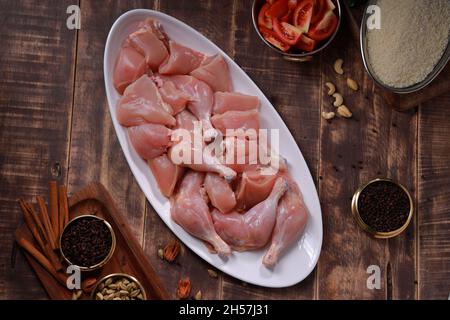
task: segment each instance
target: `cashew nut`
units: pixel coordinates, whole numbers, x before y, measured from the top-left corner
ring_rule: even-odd
[[[358,89],[358,85],[356,81],[350,78],[347,78],[347,84],[349,88],[355,91],[359,90]]]
[[[341,94],[339,93],[335,93],[332,95],[335,99],[335,101],[333,103],[334,106],[337,107],[338,107],[343,104],[343,98]]]
[[[325,85],[328,89],[327,95],[328,94],[330,96],[335,93],[336,89],[334,84],[330,82],[326,82]]]
[[[327,112],[323,111],[321,114],[322,118],[327,119],[325,120],[329,120],[335,117],[335,113],[333,112]]]
[[[344,71],[342,67],[343,63],[343,59],[337,59],[334,64],[334,69],[336,73],[341,75],[345,72]]]
[[[340,105],[337,110],[338,115],[345,118],[348,118],[352,117],[352,114],[350,110],[344,105]]]

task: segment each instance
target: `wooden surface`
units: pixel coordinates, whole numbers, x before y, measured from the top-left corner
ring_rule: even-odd
[[[283,60],[259,40],[252,26],[249,0],[205,1],[172,0],[150,1],[81,1],[81,31],[68,30],[65,25],[67,6],[77,1],[22,1],[0,3],[0,23],[2,27],[0,53],[1,76],[0,82],[0,298],[43,299],[47,296],[21,253],[17,254],[14,268],[10,268],[13,232],[22,219],[16,201],[20,196],[31,200],[35,194],[46,194],[49,179],[68,184],[69,194],[98,179],[109,190],[133,233],[173,297],[178,277],[190,276],[194,290],[201,290],[205,299],[447,299],[450,291],[450,91],[403,114],[387,107],[363,70],[358,48],[345,22],[335,42],[311,63],[299,64]],[[207,276],[210,267],[185,247],[177,265],[168,265],[157,257],[156,250],[174,237],[154,212],[137,185],[124,158],[113,129],[105,97],[102,66],[104,46],[109,29],[119,14],[134,8],[157,9],[184,21],[214,41],[244,69],[274,104],[292,132],[304,155],[315,180],[321,200],[324,228],[324,238],[321,256],[314,272],[300,284],[286,289],[267,289],[245,284],[220,273],[217,279]],[[403,235],[389,240],[374,240],[357,228],[350,211],[350,197],[359,184],[377,176],[389,176],[407,186],[414,196],[416,207],[414,221]],[[347,104],[355,114],[351,120],[334,119],[330,122],[319,117],[322,110],[332,110],[330,99],[324,92],[324,82],[332,80],[345,95]],[[332,69],[332,63],[339,56],[345,60],[345,73],[358,81],[362,89],[355,93],[347,91],[344,77],[337,78]],[[366,287],[367,269],[371,264],[381,267],[381,290],[371,290]]]

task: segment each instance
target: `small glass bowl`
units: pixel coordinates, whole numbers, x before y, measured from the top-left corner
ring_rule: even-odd
[[[75,265],[82,271],[92,271],[100,268],[104,266],[110,259],[113,255],[116,245],[116,238],[113,229],[109,223],[104,219],[94,215],[90,215],[81,215],[72,219],[64,228],[60,236],[59,243],[60,251],[61,255],[66,262],[70,265]],[[63,235],[67,228],[71,225],[76,221],[80,219],[85,219],[87,218],[92,219],[96,219],[103,222],[107,227],[110,232],[112,240],[111,246],[110,250],[108,254],[103,260],[96,264],[91,266],[81,266],[74,264],[66,257],[62,248],[62,239]]]
[[[394,237],[402,233],[408,226],[412,218],[414,210],[414,205],[413,200],[408,190],[402,185],[390,179],[386,178],[379,178],[372,180],[359,187],[353,196],[351,206],[352,213],[357,223],[362,229],[370,234],[376,238],[381,238],[385,239]],[[358,208],[358,203],[359,197],[363,190],[369,185],[380,181],[384,181],[392,183],[400,187],[405,192],[409,199],[410,209],[407,220],[405,222],[401,227],[395,230],[387,232],[382,232],[376,231],[364,222],[360,215]]]
[[[141,283],[133,276],[123,273],[115,273],[107,275],[99,280],[93,289],[91,293],[91,298],[92,300],[96,300],[96,295],[98,291],[99,287],[101,283],[105,283],[108,279],[120,277],[121,278],[125,278],[132,282],[136,283],[142,294],[143,298],[143,300],[147,300],[147,298],[145,290]]]

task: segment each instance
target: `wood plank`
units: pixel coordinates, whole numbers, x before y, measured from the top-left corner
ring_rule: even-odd
[[[447,94],[428,102],[420,109],[419,120],[419,168],[418,179],[419,183],[418,198],[418,203],[420,215],[418,220],[419,232],[419,246],[418,250],[419,256],[418,266],[419,272],[419,299],[448,299],[450,292],[450,174],[450,129],[449,125],[450,119],[449,109],[450,103],[450,94]]]
[[[353,192],[362,184],[376,177],[390,177],[405,185],[415,195],[416,157],[416,132],[417,118],[414,112],[402,114],[388,108],[378,97],[373,95],[373,83],[365,74],[357,45],[348,38],[349,31],[346,23],[331,48],[324,53],[322,69],[323,82],[330,81],[336,84],[337,90],[343,94],[345,103],[353,113],[353,119],[344,119],[336,118],[331,121],[321,120],[320,180],[319,188],[324,220],[324,242],[321,257],[319,261],[319,299],[409,299],[415,297],[415,246],[414,223],[411,224],[406,233],[394,239],[386,240],[373,239],[358,228],[351,214],[350,203]],[[366,285],[368,275],[365,270],[371,265],[377,265],[381,268],[382,284],[381,290],[369,290]],[[343,76],[337,76],[332,67],[336,58],[343,58],[345,72]],[[323,90],[321,110],[333,111],[332,101]],[[354,78],[360,85],[359,92],[351,92],[346,85],[346,77]]]
[[[251,6],[248,2],[236,1],[236,11],[234,35],[235,49],[234,59],[246,71],[271,101],[288,126],[306,159],[315,181],[317,181],[317,172],[319,137],[318,124],[320,120],[319,109],[320,59],[318,58],[311,62],[305,63],[290,62],[283,60],[281,56],[266,46],[259,38],[253,26],[251,18]],[[229,277],[224,277],[223,292],[223,299],[312,299],[315,295],[315,271],[308,278],[299,284],[288,288],[276,290],[241,284],[241,282]]]
[[[103,56],[107,35],[113,23],[122,13],[135,8],[153,8],[153,1],[101,1],[81,1],[81,30],[79,31],[78,42],[73,117],[71,146],[70,153],[70,169],[68,183],[68,192],[73,192],[92,181],[100,181],[111,193],[116,201],[120,211],[124,213],[125,217],[137,238],[142,244],[145,209],[145,198],[133,176],[126,161],[116,136],[109,111],[104,87],[103,70]]]
[[[48,194],[47,184],[50,179],[64,180],[67,175],[67,159],[73,84],[73,67],[76,39],[76,31],[68,30],[63,22],[67,19],[66,8],[75,1],[49,1],[39,4],[28,1],[1,2],[0,9],[0,19],[2,27],[2,44],[0,48],[0,64],[2,68],[2,76],[0,80],[0,211],[0,247],[3,248],[0,253],[0,296],[4,299],[39,299],[47,297],[35,276],[21,254],[17,256],[15,269],[10,268],[10,259],[14,230],[21,220],[17,201],[20,196],[31,200],[35,194]]]
[[[148,202],[147,204],[147,215],[145,229],[145,251],[163,279],[171,297],[176,298],[175,292],[178,280],[182,277],[190,277],[192,284],[192,294],[195,294],[198,290],[202,291],[203,299],[217,299],[222,298],[221,293],[223,278],[221,274],[218,278],[212,278],[208,276],[207,270],[212,267],[184,246],[182,252],[177,260],[179,263],[168,266],[166,262],[158,258],[157,253],[158,248],[163,247],[175,237],[167,228]],[[203,34],[215,43],[231,56],[234,51],[234,31],[233,16],[235,8],[234,1],[229,0],[225,1],[194,1],[183,0],[181,1],[160,1],[157,9],[183,21]]]

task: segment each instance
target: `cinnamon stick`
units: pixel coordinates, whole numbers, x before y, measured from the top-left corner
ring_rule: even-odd
[[[49,201],[50,211],[50,218],[54,235],[56,239],[58,239],[60,234],[59,233],[59,224],[58,203],[58,193],[56,181],[50,181],[49,185],[50,193]]]
[[[34,223],[32,218],[29,212],[29,206],[23,200],[19,200],[19,204],[22,210],[24,220],[28,228],[36,241],[43,251],[45,251],[45,245],[41,236],[35,224]]]
[[[60,185],[59,188],[59,233],[61,236],[64,227],[68,221],[68,210],[69,212],[68,206],[67,193],[66,188],[64,185]]]
[[[58,257],[52,249],[49,242],[45,239],[38,229],[34,221],[35,220],[32,216],[32,207],[24,201],[20,199],[19,203],[22,209],[25,222],[30,231],[42,250],[50,261],[53,266],[56,270],[62,270],[62,265]]]
[[[40,208],[41,216],[46,235],[52,249],[54,250],[58,248],[58,244],[57,246],[58,240],[55,236],[52,227],[45,202],[42,196],[36,196],[36,199]]]
[[[15,236],[17,243],[37,261],[47,271],[58,281],[61,285],[66,286],[67,276],[61,273],[58,273],[51,263],[32,243],[21,235],[19,233],[17,229]]]

